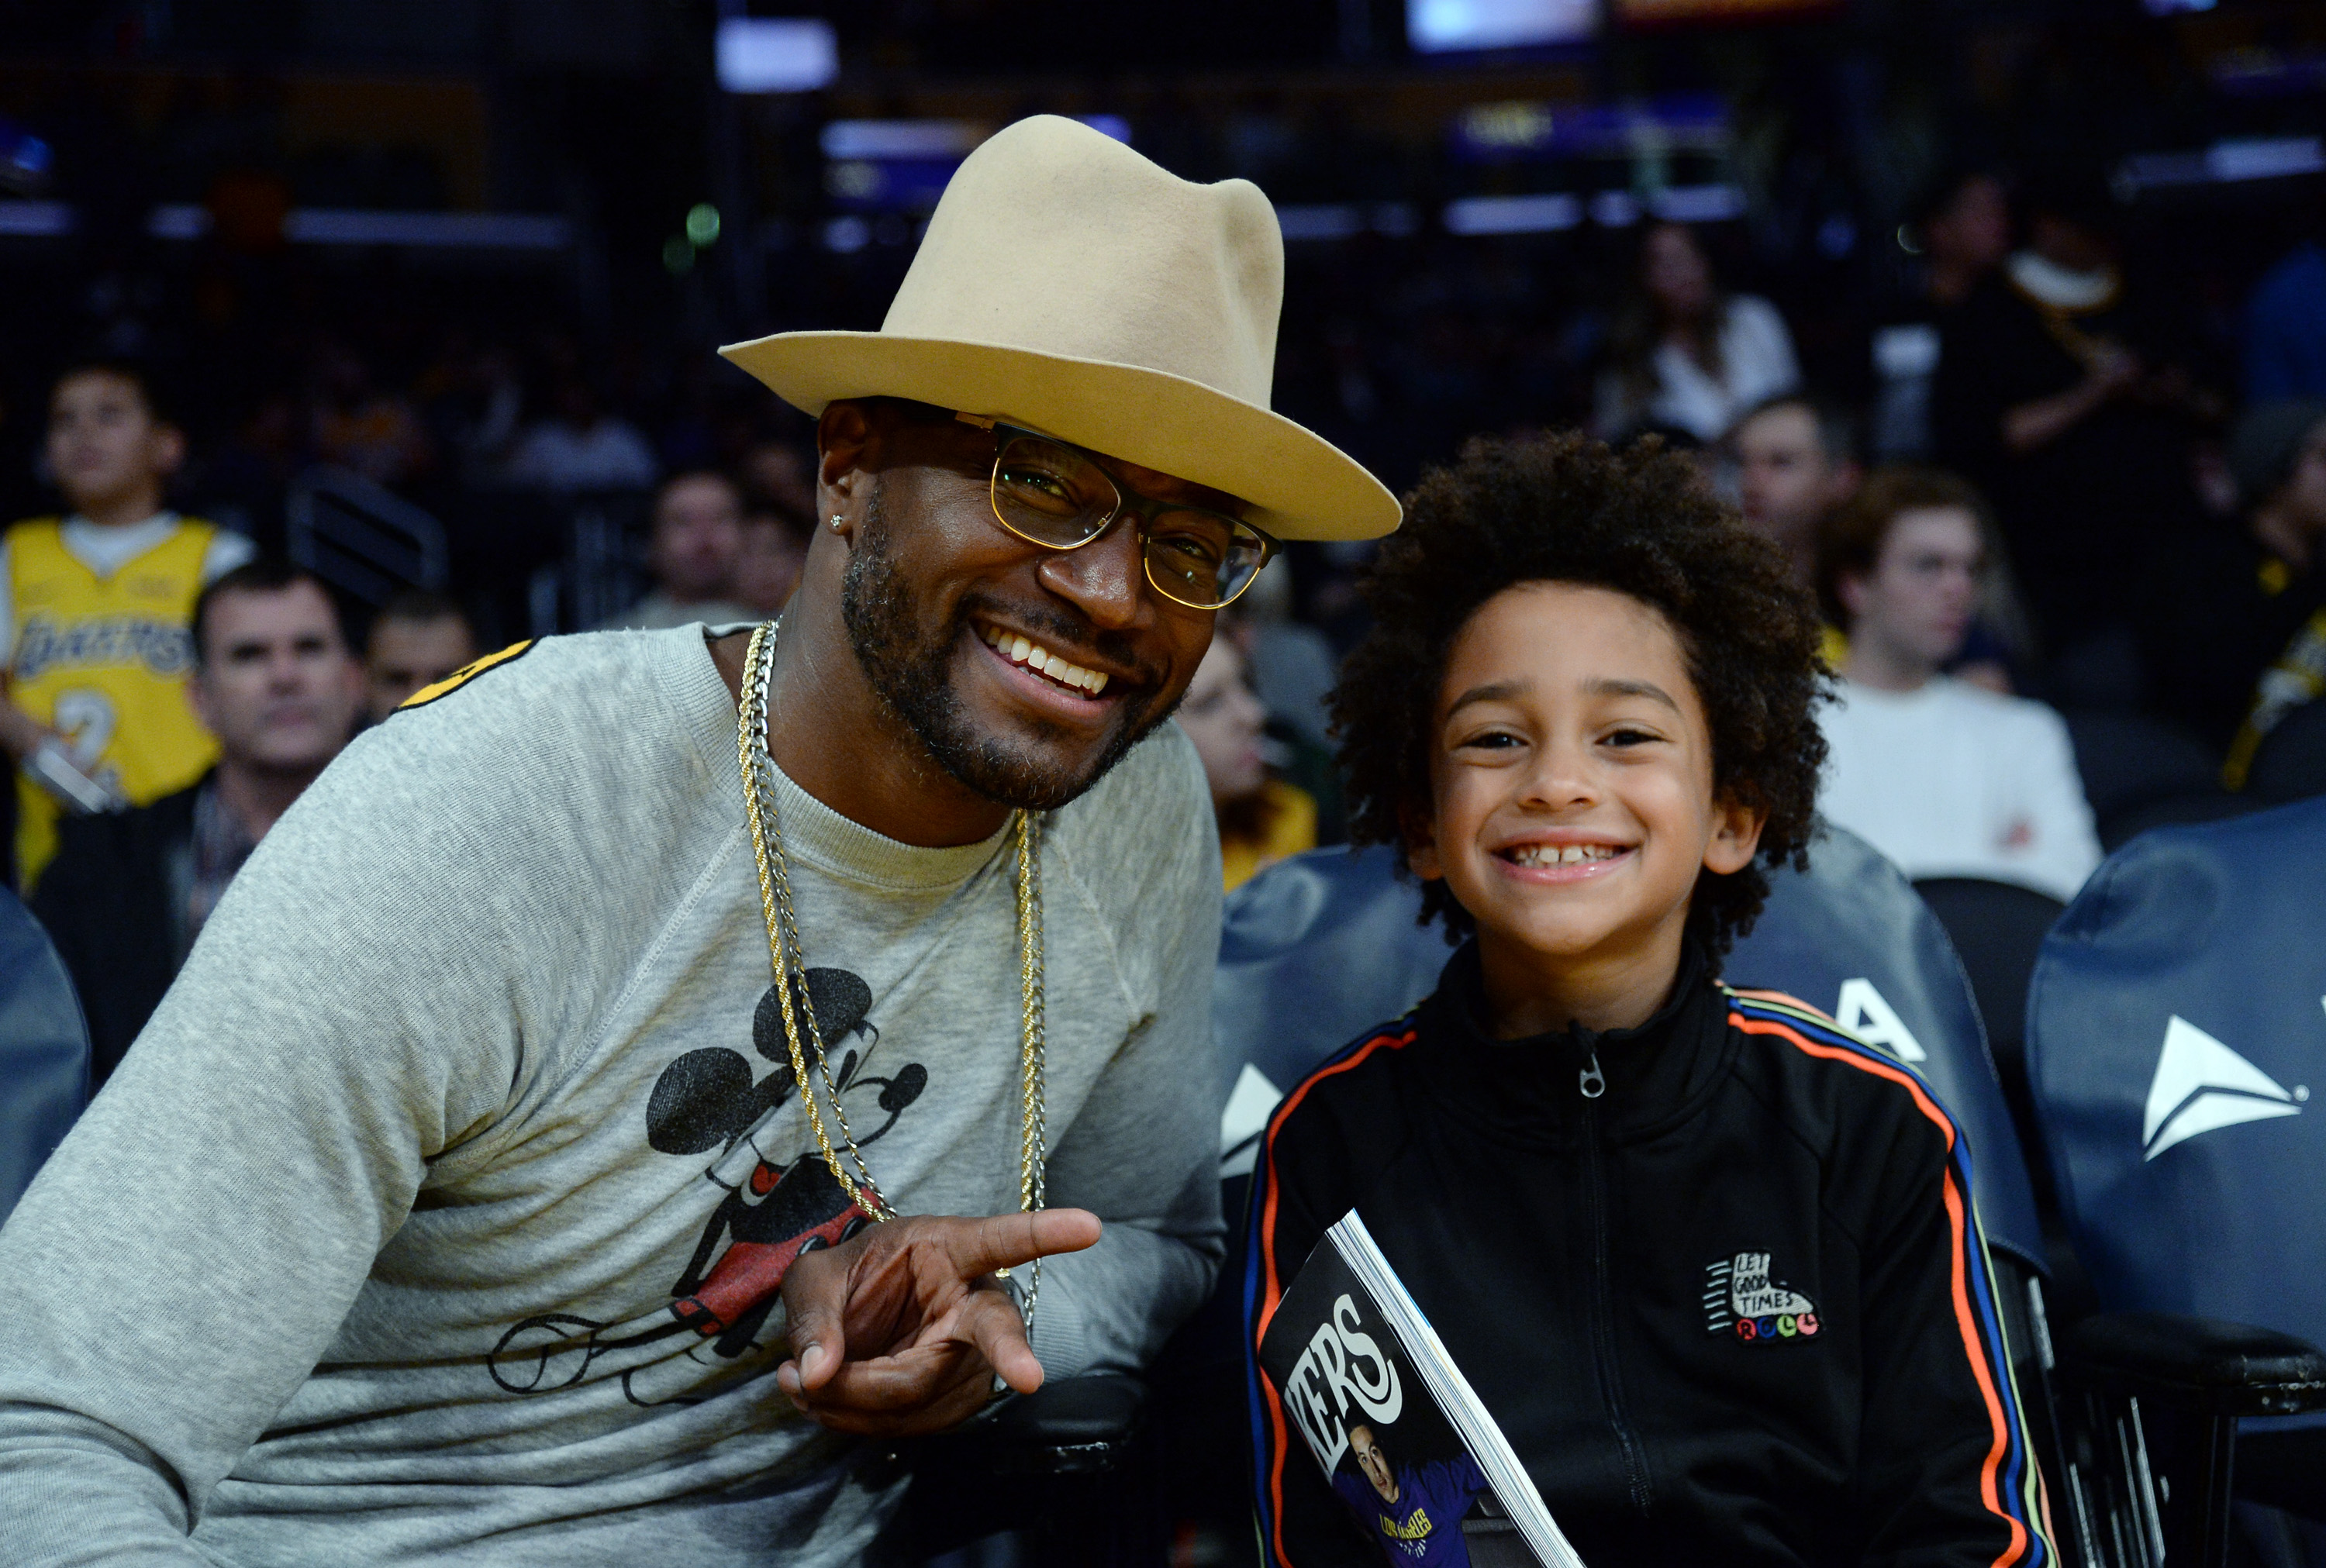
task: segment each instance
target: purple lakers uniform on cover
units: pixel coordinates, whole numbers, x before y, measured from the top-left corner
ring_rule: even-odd
[[[1467,1568],[1470,1560],[1460,1522],[1477,1493],[1488,1488],[1488,1481],[1474,1460],[1466,1457],[1396,1470],[1397,1501],[1387,1503],[1363,1476],[1344,1471],[1334,1477],[1334,1489],[1381,1542],[1389,1562],[1403,1568]]]

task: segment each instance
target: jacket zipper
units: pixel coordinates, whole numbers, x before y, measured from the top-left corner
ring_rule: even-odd
[[[1643,1517],[1651,1512],[1651,1489],[1642,1448],[1625,1413],[1616,1366],[1613,1331],[1614,1311],[1611,1284],[1605,1176],[1602,1159],[1597,1102],[1605,1087],[1595,1051],[1581,1075],[1585,1133],[1585,1189],[1593,1243],[1593,1337],[1596,1366],[1601,1395],[1623,1455],[1625,1478],[1631,1501]]]

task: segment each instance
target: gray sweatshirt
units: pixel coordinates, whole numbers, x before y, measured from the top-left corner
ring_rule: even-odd
[[[14,1568],[71,1563],[819,1563],[852,1559],[875,1535],[900,1489],[868,1450],[801,1418],[774,1386],[786,1326],[771,1283],[805,1240],[836,1238],[847,1219],[791,1086],[737,773],[734,707],[696,628],[550,639],[358,739],[269,834],[228,892],[137,1045],[0,1232],[0,1560]],[[1107,1223],[1097,1248],[1046,1264],[1033,1344],[1050,1377],[1140,1364],[1205,1295],[1221,1251],[1207,1007],[1221,888],[1206,789],[1191,746],[1168,725],[1048,824],[1042,863],[1048,1001],[1049,1202],[1093,1209]],[[1018,1206],[1020,977],[1008,839],[930,850],[883,839],[777,775],[776,785],[813,994],[849,1120],[884,1194],[903,1212],[985,1214]]]

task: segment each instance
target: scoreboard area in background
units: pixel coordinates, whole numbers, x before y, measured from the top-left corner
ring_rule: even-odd
[[[1722,23],[1806,17],[1838,12],[1842,7],[1841,0],[1610,0],[1612,18],[1619,26],[1651,27],[1701,23]]]
[[[1605,22],[1624,28],[1652,28],[1698,23],[1723,23],[1810,16],[1839,11],[1842,0],[1407,0],[1408,38],[1415,52],[1428,54],[1554,48],[1590,42]]]

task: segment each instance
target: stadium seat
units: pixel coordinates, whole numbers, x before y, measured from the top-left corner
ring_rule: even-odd
[[[1809,872],[1772,874],[1771,899],[1754,932],[1737,942],[1724,969],[1732,983],[1786,991],[1831,1014],[1841,1025],[1917,1069],[1961,1127],[1972,1150],[1976,1201],[1991,1245],[2014,1256],[2030,1278],[2044,1274],[2046,1255],[2024,1158],[2012,1126],[1973,991],[1944,929],[1901,872],[1861,839],[1828,824],[1811,848]],[[2024,1298],[2008,1302],[2014,1350],[2028,1353],[2041,1332],[2021,1319]]]
[[[1159,1562],[1167,1553],[1153,1464],[1140,1461],[1147,1390],[1140,1378],[1103,1373],[1066,1379],[991,1406],[986,1415],[948,1433],[897,1446],[888,1462],[909,1465],[913,1478],[900,1517],[884,1545],[884,1558],[907,1563],[942,1558],[1000,1533],[1015,1535],[1013,1561],[1028,1568],[1065,1568],[1068,1564]]]
[[[2318,1173],[2326,1167],[2326,1123],[2309,1102],[2326,1050],[2326,905],[2318,890],[2326,858],[2326,800],[2212,823],[2153,830],[2112,856],[2094,876],[2044,942],[2030,994],[2027,1061],[2033,1097],[2067,1224],[2105,1313],[2076,1327],[2065,1364],[2080,1388],[2082,1430],[2071,1433],[2070,1505],[2089,1548],[2104,1552],[2116,1531],[2182,1561],[2225,1562],[2237,1453],[2254,1450],[2254,1480],[2307,1478],[2281,1490],[2240,1485],[2242,1494],[2309,1514],[2326,1512],[2326,1429],[2307,1421],[2251,1422],[2326,1409],[2326,1274],[2316,1266],[2326,1241]]]
[[[2194,735],[2170,722],[2138,713],[2074,709],[2063,714],[2088,803],[2103,821],[2123,811],[2159,800],[2200,793],[2219,784],[2219,759]]]
[[[1913,886],[1946,930],[1969,979],[1998,1069],[2007,1077],[2015,1069],[2023,1070],[2024,1022],[2027,990],[2042,940],[2065,907],[2058,899],[2017,885],[1966,877],[1939,877],[1918,880]]]
[[[1375,845],[1361,849],[1327,848],[1293,856],[1260,873],[1230,895],[1225,905],[1213,1010],[1224,1062],[1235,1080],[1229,1118],[1240,1127],[1248,1118],[1252,1137],[1273,1099],[1367,1026],[1400,1016],[1432,990],[1453,950],[1437,929],[1419,926],[1419,894],[1416,885],[1397,876],[1394,851]]]
[[[2250,803],[2222,788],[2219,757],[2193,735],[2177,725],[2143,714],[2099,710],[2074,710],[2064,713],[2079,772],[2103,846],[2112,850],[2151,826],[2214,820],[2243,812]]]
[[[88,1098],[90,1050],[84,1017],[73,987],[44,930],[13,893],[0,886],[0,1221],[4,1221],[48,1156],[70,1128]]]
[[[2024,1061],[2027,992],[2043,939],[2065,907],[2058,899],[2017,885],[1966,877],[1920,879],[1913,886],[1946,930],[1966,971],[1986,1026],[1990,1051],[2024,1149],[2038,1143]],[[2035,1171],[2040,1194],[2042,1174]]]
[[[2326,700],[2314,700],[2293,710],[2264,738],[2255,754],[2247,782],[2247,792],[2266,804],[2289,803],[2326,793]]]
[[[2111,854],[2144,833],[2158,828],[2187,826],[2223,821],[2243,815],[2267,804],[2247,793],[2233,793],[2216,785],[2207,791],[2146,803],[2121,812],[2100,824],[2099,835],[2103,850]]]

